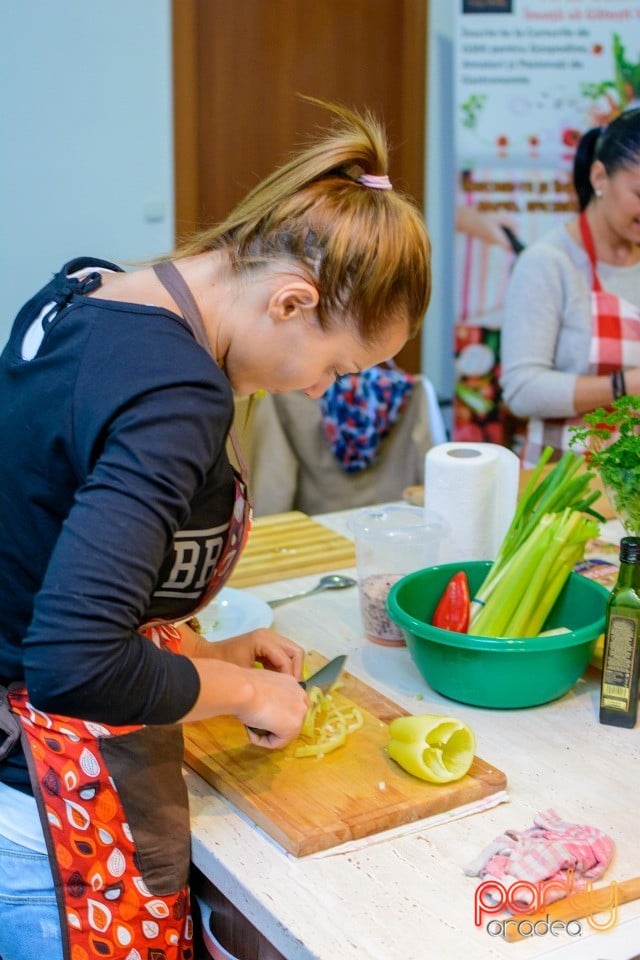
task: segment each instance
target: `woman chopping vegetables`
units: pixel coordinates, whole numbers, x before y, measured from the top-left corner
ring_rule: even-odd
[[[299,733],[309,702],[299,683],[304,652],[296,643],[265,629],[211,645],[181,623],[215,595],[227,579],[246,539],[250,510],[244,478],[233,471],[225,450],[233,415],[233,393],[301,391],[317,399],[337,376],[369,367],[394,355],[418,329],[430,298],[430,248],[422,217],[413,203],[390,188],[384,135],[372,117],[333,106],[334,128],[258,185],[221,224],[190,241],[171,259],[131,272],[89,256],[67,263],[19,312],[0,362],[0,517],[0,572],[2,579],[0,648],[0,956],[6,960],[76,960],[95,956],[181,960],[194,956],[187,876],[190,858],[186,792],[181,775],[183,722],[224,714],[270,734],[247,733],[253,744],[280,748]]]
[[[507,290],[502,338],[502,385],[506,402],[515,415],[529,419],[523,465],[535,467],[546,444],[554,448],[554,460],[570,448],[570,426],[580,423],[583,414],[608,405],[623,394],[640,394],[640,108],[624,112],[606,127],[589,130],[579,142],[574,165],[574,181],[580,209],[579,216],[526,249],[517,259]]]

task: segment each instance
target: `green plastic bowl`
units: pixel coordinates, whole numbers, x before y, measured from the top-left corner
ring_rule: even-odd
[[[604,630],[606,607],[609,592],[604,586],[572,572],[546,622],[544,630],[565,626],[572,632],[548,637],[514,638],[481,637],[447,631],[433,626],[431,622],[435,608],[448,582],[457,571],[464,570],[468,577],[471,596],[478,590],[492,564],[485,561],[469,561],[435,566],[409,574],[392,586],[387,599],[387,609],[390,617],[401,629],[412,657],[424,679],[432,688],[447,698],[476,706],[495,708],[523,708],[549,702],[565,694],[583,674],[591,658],[597,640]]]

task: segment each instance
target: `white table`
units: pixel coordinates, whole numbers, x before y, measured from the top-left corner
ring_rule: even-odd
[[[424,683],[407,650],[380,647],[364,640],[355,589],[319,595],[275,609],[274,629],[328,655],[348,653],[348,670],[413,713],[435,712],[455,715],[471,725],[477,736],[478,754],[507,773],[510,801],[478,814],[395,839],[378,842],[357,851],[316,859],[292,860],[253,827],[235,809],[192,771],[185,772],[191,800],[194,863],[289,960],[525,960],[558,951],[550,960],[629,960],[640,952],[640,900],[619,907],[619,922],[610,932],[596,934],[584,920],[580,936],[546,934],[510,944],[474,925],[473,910],[477,880],[465,876],[462,869],[494,838],[508,828],[527,829],[538,811],[554,808],[563,819],[596,826],[613,836],[617,854],[602,881],[621,881],[640,874],[640,727],[630,731],[598,724],[599,674],[589,671],[570,693],[554,703],[527,710],[495,711],[457,704],[436,694]],[[314,585],[317,575],[250,588],[256,595],[269,599]],[[316,518],[343,534],[348,511]],[[616,542],[622,530],[615,521],[605,527],[604,536]]]

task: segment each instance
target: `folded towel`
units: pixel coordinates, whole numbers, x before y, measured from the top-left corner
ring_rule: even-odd
[[[335,456],[345,472],[359,472],[376,462],[380,443],[397,421],[407,403],[415,377],[398,369],[386,369],[376,366],[357,374],[347,375],[331,385],[320,401],[324,430]]]

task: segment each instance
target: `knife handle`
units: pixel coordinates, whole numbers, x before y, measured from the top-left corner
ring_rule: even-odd
[[[246,728],[253,733],[259,736],[266,736],[270,735],[271,731],[250,726]],[[299,681],[299,684],[305,691],[307,687],[306,681]]]

